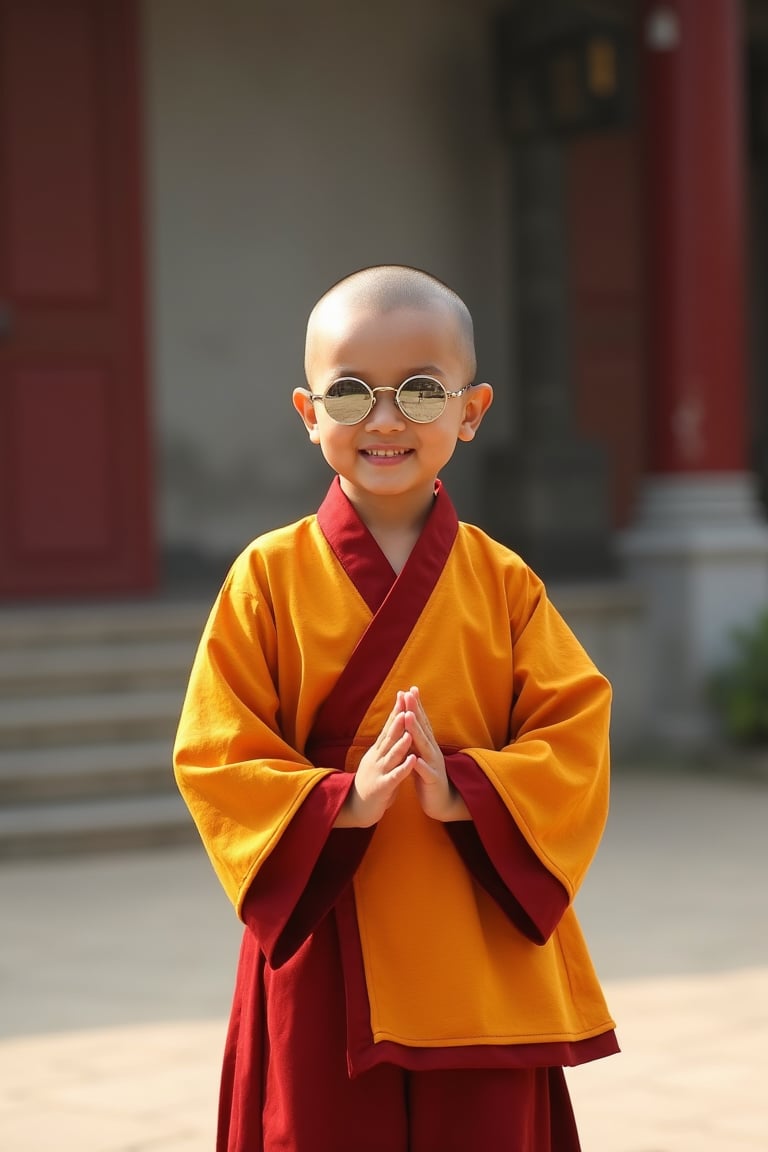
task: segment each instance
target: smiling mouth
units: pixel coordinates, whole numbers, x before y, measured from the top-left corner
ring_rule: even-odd
[[[375,457],[380,457],[385,458],[406,456],[410,453],[411,449],[393,449],[366,449],[362,450],[364,455]]]

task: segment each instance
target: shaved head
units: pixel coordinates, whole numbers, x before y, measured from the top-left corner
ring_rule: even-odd
[[[459,296],[440,280],[419,269],[403,265],[377,265],[357,271],[334,284],[320,299],[312,310],[308,321],[305,354],[305,372],[309,380],[316,341],[324,328],[340,315],[355,310],[384,313],[404,309],[423,311],[442,312],[447,322],[455,324],[457,336],[465,347],[470,379],[474,379],[476,368],[473,323],[469,310]]]

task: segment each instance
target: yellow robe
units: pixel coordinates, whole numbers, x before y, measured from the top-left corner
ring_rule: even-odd
[[[313,735],[323,705],[347,667],[369,667],[403,613],[393,596],[424,593],[418,620],[377,671],[372,689],[352,732],[338,732],[346,772],[353,772],[390,712],[397,690],[418,684],[435,735],[446,753],[461,752],[489,780],[543,870],[563,887],[569,905],[545,942],[535,942],[522,933],[471,875],[443,825],[424,816],[408,781],[377,827],[354,877],[354,904],[374,1041],[422,1049],[577,1042],[609,1032],[614,1028],[571,905],[599,843],[608,808],[610,689],[549,600],[543,584],[518,556],[472,526],[456,522],[437,571],[429,575],[431,536],[456,517],[443,491],[416,550],[399,577],[381,575],[385,563],[335,484],[326,502],[332,518],[353,534],[331,545],[317,515],[259,538],[236,561],[212,611],[191,674],[174,752],[177,779],[220,880],[239,913],[252,883],[314,787],[342,765],[313,761],[313,739],[320,751],[329,744]],[[361,553],[376,577],[393,582],[391,591],[375,611],[361,589],[371,573],[358,570]],[[363,675],[348,683],[352,699]]]

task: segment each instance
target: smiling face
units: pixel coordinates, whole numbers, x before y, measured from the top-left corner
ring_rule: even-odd
[[[301,388],[294,391],[294,402],[313,442],[319,445],[327,462],[340,477],[342,489],[362,514],[385,501],[388,515],[400,511],[404,517],[418,516],[431,505],[436,477],[453,454],[458,440],[471,440],[493,396],[489,385],[478,385],[459,397],[449,398],[441,415],[431,423],[410,422],[396,407],[393,391],[378,392],[371,413],[357,425],[334,423],[321,402],[313,402]],[[322,396],[333,382],[342,377],[359,377],[372,388],[396,389],[407,378],[424,374],[439,380],[448,391],[455,391],[472,382],[473,356],[454,313],[439,301],[424,307],[400,307],[383,310],[359,302],[331,301],[314,320],[310,352],[307,359],[307,378],[311,392]]]

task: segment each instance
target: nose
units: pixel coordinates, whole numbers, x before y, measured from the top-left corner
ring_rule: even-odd
[[[366,427],[378,429],[402,429],[406,423],[406,419],[397,406],[395,401],[396,389],[388,387],[381,387],[372,390],[375,402],[366,422]]]

